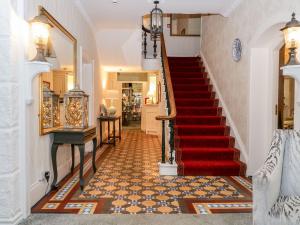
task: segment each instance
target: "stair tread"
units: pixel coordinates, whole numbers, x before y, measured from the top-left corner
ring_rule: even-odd
[[[177,135],[176,138],[185,139],[195,139],[193,140],[198,139],[225,139],[223,140],[233,139],[233,137],[231,136],[217,136],[209,135],[205,136],[201,135]]]
[[[205,129],[203,128],[210,129],[224,128],[228,128],[230,126],[222,125],[188,125],[182,124],[184,125],[178,124],[177,126],[177,124],[173,127],[180,128],[201,128]]]
[[[198,151],[200,152],[205,150],[212,151],[229,151],[229,152],[233,151],[237,151],[239,150],[235,148],[225,147],[227,148],[223,147],[216,147],[212,148],[202,147],[183,147],[179,150],[184,151]]]
[[[231,160],[184,160],[184,164],[185,168],[188,167],[198,167],[202,166],[209,167],[211,166],[216,167],[230,166],[235,167],[239,167],[240,165],[239,161]]]
[[[214,106],[178,106],[177,109],[213,109],[211,108],[218,109],[222,109],[222,107]]]

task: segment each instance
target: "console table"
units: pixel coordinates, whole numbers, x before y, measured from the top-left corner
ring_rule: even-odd
[[[54,134],[54,139],[52,144],[51,153],[54,178],[51,186],[52,190],[57,188],[57,154],[58,146],[65,144],[71,144],[72,160],[71,172],[72,174],[74,169],[75,145],[78,146],[80,154],[80,171],[79,175],[80,179],[80,187],[82,191],[84,186],[83,171],[84,162],[85,144],[89,141],[93,140],[93,150],[92,157],[93,171],[96,172],[95,158],[96,154],[97,143],[96,132],[96,127],[91,127],[84,129],[76,129],[60,128],[51,132]]]
[[[115,147],[116,143],[116,139],[117,137],[120,141],[121,139],[121,116],[102,116],[98,117],[98,119],[100,122],[100,147],[104,144],[113,144]],[[104,122],[108,122],[108,140],[107,142],[103,142],[102,137],[103,139],[102,128],[102,123]],[[116,136],[116,132],[115,125],[116,121],[118,121],[119,127],[119,134],[120,135]],[[110,136],[110,122],[113,122],[113,136]],[[113,140],[113,142],[110,142],[111,137]]]

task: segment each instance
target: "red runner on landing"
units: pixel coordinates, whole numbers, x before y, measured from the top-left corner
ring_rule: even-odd
[[[175,130],[175,139],[178,168],[178,175],[185,175],[223,176],[244,176],[246,167],[240,160],[240,151],[235,148],[235,139],[230,136],[230,128],[226,124],[226,119],[222,114],[222,109],[219,105],[219,100],[215,98],[215,93],[200,58],[194,57],[168,57],[177,111]]]

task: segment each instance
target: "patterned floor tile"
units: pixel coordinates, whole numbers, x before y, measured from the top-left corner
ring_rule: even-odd
[[[93,175],[90,169],[85,169],[85,176],[91,178],[85,187],[82,193],[78,190],[78,173],[71,176],[63,183],[58,191],[52,193],[33,208],[33,212],[43,212],[44,207],[53,202],[59,202],[65,205],[56,210],[61,212],[76,209],[75,213],[89,214],[98,213],[127,214],[155,213],[160,214],[197,213],[203,213],[221,212],[222,205],[218,205],[220,210],[210,210],[214,205],[207,205],[212,201],[220,201],[215,204],[227,203],[227,208],[233,209],[234,202],[250,204],[252,197],[251,182],[245,178],[239,177],[197,176],[188,176],[184,177],[172,176],[159,176],[158,163],[161,157],[161,148],[157,136],[149,135],[137,130],[127,130],[123,132],[123,140],[114,147],[110,147],[101,155],[97,161],[97,172]],[[238,212],[239,207],[236,207],[234,211]]]

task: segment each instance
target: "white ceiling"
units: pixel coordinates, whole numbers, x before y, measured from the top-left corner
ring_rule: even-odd
[[[77,0],[77,3],[86,18],[90,23],[94,30],[103,29],[126,28],[133,28],[140,25],[142,16],[149,13],[154,6],[153,0],[117,0],[118,4],[112,4],[113,0]],[[160,0],[159,7],[166,13],[218,13],[226,16],[239,4],[241,0]]]

